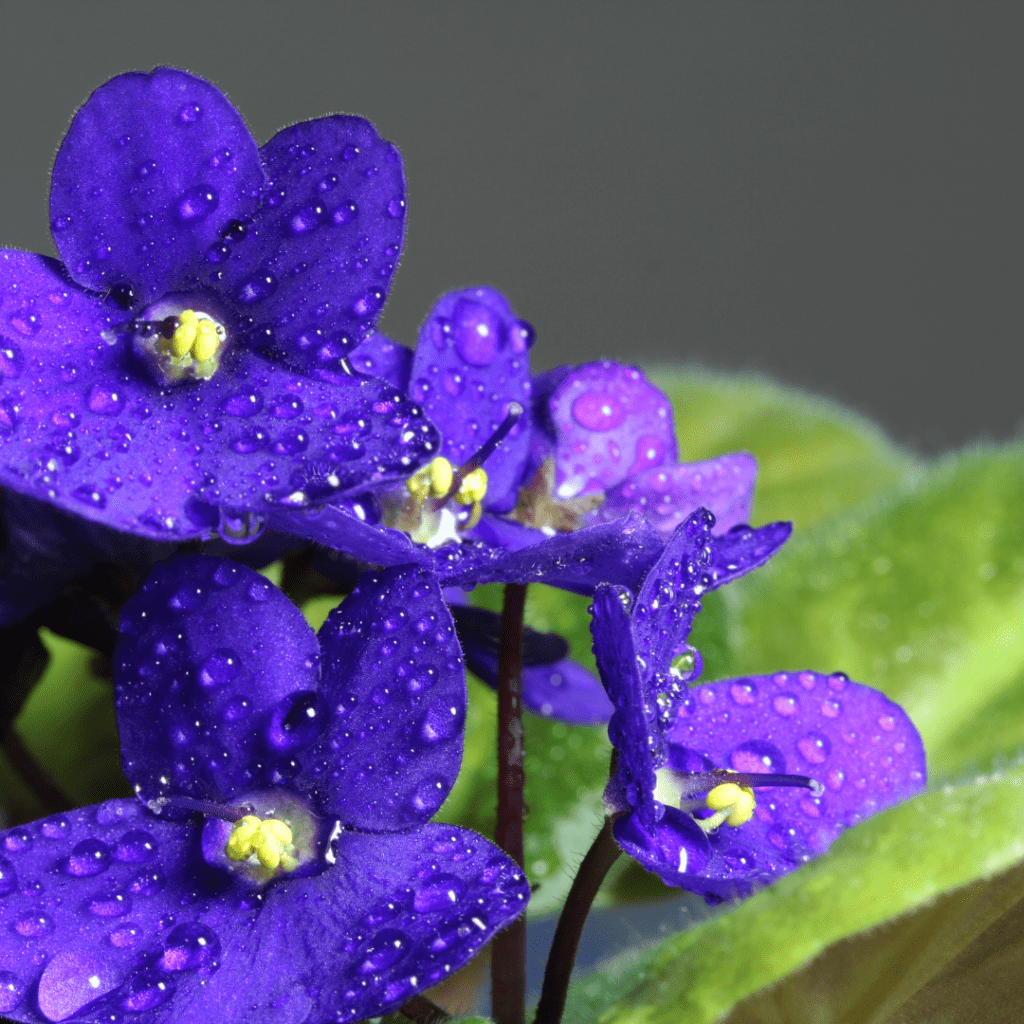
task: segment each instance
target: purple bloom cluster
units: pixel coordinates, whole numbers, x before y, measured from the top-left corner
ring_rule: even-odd
[[[242,1022],[261,1012],[283,1012],[288,1019],[355,1020],[387,1011],[456,970],[525,906],[529,888],[519,869],[492,844],[463,828],[425,824],[446,797],[460,766],[466,695],[462,655],[439,586],[415,567],[367,574],[316,636],[285,596],[254,571],[226,560],[183,555],[160,566],[126,610],[115,660],[115,686],[124,768],[140,799],[108,802],[0,833],[0,1012],[19,1020],[117,1021],[145,1011],[149,1020]],[[294,869],[266,870],[254,856],[236,863],[223,852],[238,810],[286,821],[294,835]]]
[[[926,772],[924,750],[918,733],[902,709],[879,692],[836,673],[826,676],[808,670],[726,680],[690,688],[700,671],[699,655],[686,643],[703,594],[714,585],[721,541],[712,535],[713,518],[703,509],[679,527],[637,594],[614,584],[599,588],[594,600],[592,628],[597,665],[615,708],[608,730],[617,752],[616,770],[606,792],[607,809],[617,816],[613,833],[624,850],[667,882],[704,895],[709,902],[745,895],[825,851],[843,829],[924,789]],[[762,787],[749,822],[715,820],[709,801],[714,789],[730,783],[748,788],[752,806],[755,788]],[[776,547],[752,530],[729,558],[735,576],[761,563]]]
[[[57,155],[51,186],[51,227],[63,264],[35,254],[0,250],[0,483],[111,527],[165,541],[239,530],[238,519],[285,505],[309,505],[373,480],[406,476],[432,452],[438,438],[418,407],[391,385],[354,373],[346,357],[374,328],[400,252],[404,220],[404,180],[399,152],[361,118],[334,116],[292,125],[258,149],[240,116],[215,86],[179,70],[159,68],[149,74],[123,74],[98,89],[77,113]]]

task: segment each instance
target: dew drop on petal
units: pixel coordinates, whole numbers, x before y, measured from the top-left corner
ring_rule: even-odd
[[[464,884],[454,876],[446,874],[440,874],[427,878],[416,887],[413,903],[415,910],[421,913],[432,912],[451,908],[455,906],[464,892]]]
[[[307,745],[319,736],[322,728],[322,711],[318,696],[315,691],[303,690],[290,694],[281,700],[273,711],[267,730],[267,740],[275,749],[288,750]]]
[[[831,751],[831,743],[826,736],[814,733],[809,733],[797,740],[797,748],[803,758],[810,764],[818,765],[824,762]]]
[[[583,393],[574,402],[572,408],[572,418],[583,428],[594,431],[609,431],[621,425],[626,415],[625,407],[618,398],[608,392],[597,391]]]
[[[126,1010],[137,1012],[152,1010],[161,1005],[174,994],[176,983],[171,975],[155,967],[143,970],[130,979],[125,987],[125,993],[121,1000],[121,1007]]]
[[[110,866],[111,852],[107,844],[96,838],[87,838],[78,843],[72,850],[65,867],[66,873],[75,877],[91,877],[101,873]]]
[[[201,219],[208,216],[216,210],[219,204],[219,195],[216,189],[202,182],[187,189],[177,200],[176,209],[178,217],[183,221],[187,222]]]
[[[795,695],[789,694],[780,694],[772,699],[772,707],[778,714],[784,717],[792,717],[798,711],[798,699]]]
[[[748,773],[786,773],[785,757],[779,748],[764,740],[753,739],[738,745],[729,755],[730,766],[737,772]]]
[[[13,927],[16,933],[25,938],[36,938],[44,936],[54,931],[54,920],[44,912],[38,911],[26,915],[15,921]]]
[[[0,971],[0,1013],[7,1013],[17,1008],[24,994],[26,987],[16,975],[8,971]]]
[[[371,973],[383,970],[392,966],[407,953],[410,946],[409,937],[402,932],[395,929],[384,929],[373,937],[367,949],[359,969],[364,973]]]
[[[158,964],[166,971],[174,972],[213,967],[220,956],[221,943],[217,935],[209,926],[195,922],[189,922],[174,927],[164,939],[164,952]]]
[[[123,409],[125,402],[124,391],[115,385],[110,384],[96,383],[90,389],[87,399],[88,408],[93,412],[99,415],[115,415]]]
[[[12,863],[6,857],[0,857],[0,898],[7,896],[16,889],[18,884],[16,871]]]
[[[735,704],[742,706],[748,706],[756,702],[757,696],[757,688],[755,683],[751,679],[736,680],[730,687],[730,695]]]
[[[237,676],[241,668],[240,657],[235,651],[229,648],[217,648],[204,662],[199,671],[199,682],[205,687],[211,687],[220,686],[233,681]]]
[[[55,955],[45,967],[39,981],[37,998],[40,1010],[50,1021],[61,1021],[73,1016],[84,1007],[116,988],[121,983],[121,971],[93,950],[66,950]]]
[[[8,380],[20,377],[24,364],[24,358],[20,348],[16,343],[0,336],[0,378]]]
[[[120,839],[115,850],[115,857],[118,861],[128,863],[145,863],[155,858],[156,854],[156,841],[150,832],[140,829],[133,829],[123,834]]]

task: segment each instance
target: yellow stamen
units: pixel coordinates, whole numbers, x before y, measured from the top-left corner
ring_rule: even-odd
[[[172,354],[179,357],[188,353],[191,349],[196,337],[199,320],[195,310],[185,309],[179,315],[180,324],[170,339],[170,346]]]
[[[467,474],[455,495],[455,500],[461,505],[474,505],[482,501],[487,492],[488,480],[486,471],[481,467]]]
[[[705,819],[695,819],[700,828],[706,832],[715,829],[724,823],[736,828],[751,820],[756,804],[753,789],[739,786],[733,783],[723,783],[709,791],[705,799],[705,806],[717,813]]]
[[[194,357],[197,361],[204,362],[210,359],[216,352],[221,342],[214,322],[209,319],[200,319],[197,324],[195,340],[192,344],[191,350]]]
[[[428,496],[440,499],[446,496],[451,485],[454,474],[451,464],[446,458],[437,457],[407,480],[406,486],[412,496],[424,501]]]
[[[247,815],[234,825],[225,847],[225,852],[230,859],[236,861],[246,860],[255,855],[261,865],[268,870],[282,869],[287,872],[293,871],[299,865],[294,853],[292,829],[283,821],[273,818],[262,820],[254,815]]]

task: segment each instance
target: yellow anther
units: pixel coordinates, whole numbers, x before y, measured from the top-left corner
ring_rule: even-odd
[[[412,496],[423,501],[429,496],[440,499],[445,497],[450,489],[454,474],[451,464],[446,458],[437,457],[407,480],[406,486]]]
[[[175,356],[183,356],[189,353],[196,338],[199,319],[195,311],[190,309],[185,309],[179,315],[180,323],[170,340],[171,353]]]
[[[253,815],[247,815],[235,824],[225,847],[225,852],[232,861],[243,861],[254,855],[262,866],[270,871],[279,868],[285,871],[293,871],[299,864],[294,854],[292,829],[283,821],[273,818],[262,820]]]
[[[461,505],[474,505],[482,501],[487,492],[488,480],[486,471],[481,467],[470,472],[463,480],[455,496],[455,500]]]
[[[733,827],[743,825],[751,819],[756,805],[753,789],[739,786],[733,783],[723,783],[708,792],[705,801],[708,808],[719,813],[714,816],[719,824],[723,822]]]
[[[220,343],[220,338],[215,324],[212,320],[203,318],[197,322],[195,338],[191,347],[192,354],[197,361],[204,362],[210,359],[216,352]]]

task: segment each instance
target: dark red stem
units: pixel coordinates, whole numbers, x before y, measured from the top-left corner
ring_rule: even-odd
[[[524,616],[527,586],[523,584],[507,584],[505,588],[499,639],[498,684],[498,788],[496,844],[523,868],[524,760],[522,714],[522,649]],[[496,1024],[525,1024],[526,919],[521,916],[496,935],[492,947],[491,975],[492,983],[492,1016]]]
[[[422,995],[416,995],[409,1000],[399,1008],[399,1012],[417,1024],[442,1024],[453,1019],[447,1012]]]

